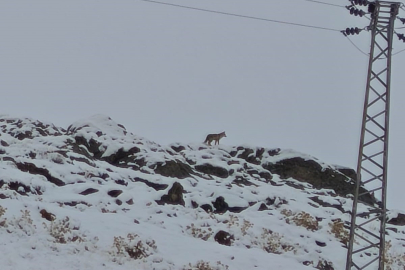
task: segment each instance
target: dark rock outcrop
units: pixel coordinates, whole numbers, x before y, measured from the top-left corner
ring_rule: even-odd
[[[233,239],[234,241],[234,236],[227,232],[222,230],[219,230],[214,237],[214,240],[220,244],[222,245],[231,246]]]
[[[56,216],[53,214],[44,209],[43,208],[40,212],[42,218],[47,219],[45,220],[51,221],[55,220]]]
[[[109,190],[107,194],[112,197],[116,198],[117,197],[121,194],[122,194],[123,191],[121,190]]]
[[[183,194],[184,190],[183,186],[179,183],[177,182],[175,182],[168,192],[168,194],[167,195],[163,195],[159,201],[156,202],[161,205],[166,204],[180,205],[185,206],[185,202],[183,198]]]
[[[16,163],[17,168],[22,171],[24,172],[28,172],[32,174],[38,174],[43,176],[50,182],[58,186],[64,186],[65,184],[63,181],[51,175],[47,169],[43,168],[38,168],[35,164],[31,163]]]
[[[155,173],[162,175],[162,176],[180,178],[178,179],[183,179],[190,176],[193,172],[192,168],[188,165],[179,161],[178,161],[170,160],[172,161],[160,162],[157,164],[155,169]]]
[[[229,176],[229,173],[227,169],[209,164],[204,164],[200,165],[197,165],[194,167],[197,171],[205,174],[212,175],[222,178],[225,178]]]
[[[79,193],[81,195],[87,195],[95,193],[99,191],[99,190],[93,188],[89,188]]]
[[[389,224],[394,225],[401,226],[405,226],[405,215],[400,213],[399,213],[397,217],[389,219],[388,222]]]
[[[343,196],[350,194],[354,194],[355,190],[355,180],[344,174],[341,172],[328,167],[324,169],[320,164],[313,160],[309,160],[299,157],[296,157],[287,159],[274,163],[265,164],[262,166],[273,174],[278,174],[282,179],[293,178],[297,180],[311,184],[314,188],[321,189],[333,189],[338,195]],[[362,201],[369,204],[373,204],[377,201],[370,195],[362,195]],[[352,176],[356,174],[351,170],[347,170],[346,173]],[[360,192],[365,192],[362,188]]]
[[[229,206],[228,205],[225,201],[224,197],[220,196],[218,196],[214,203],[213,201],[213,205],[215,209],[215,213],[224,213],[228,210]]]

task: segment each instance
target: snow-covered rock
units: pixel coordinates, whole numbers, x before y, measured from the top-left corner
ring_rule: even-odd
[[[98,115],[77,122],[64,129],[32,119],[0,118],[0,236],[2,240],[0,262],[4,269],[309,269],[343,269],[345,264],[347,240],[355,173],[352,169],[326,164],[309,155],[286,149],[270,149],[246,146],[209,146],[202,144],[189,145],[180,143],[163,146],[131,133],[108,117]],[[390,269],[403,269],[404,230],[397,221],[402,213],[391,211],[390,219],[395,220],[388,230]],[[368,229],[378,231],[377,223],[371,221]],[[377,203],[371,196],[366,203]],[[365,253],[358,256],[369,256]]]

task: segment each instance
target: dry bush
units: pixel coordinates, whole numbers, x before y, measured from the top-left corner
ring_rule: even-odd
[[[402,252],[395,252],[395,250],[392,250],[392,246],[391,241],[387,241],[385,244],[384,258],[385,264],[385,269],[387,270],[400,269],[405,269],[405,254]]]
[[[49,226],[45,223],[43,223],[45,228],[54,239],[54,243],[64,244],[72,242],[77,242],[81,243],[86,241],[86,236],[85,234],[80,232],[80,227],[76,225],[77,226],[73,225],[69,218],[69,217],[66,216],[63,220],[56,220],[52,222],[50,226]]]
[[[194,225],[194,223],[190,224],[192,225],[186,227],[186,232],[195,238],[199,238],[205,241],[207,241],[213,234],[212,227],[211,229],[208,225],[207,228],[208,229],[199,228]]]
[[[286,221],[288,224],[292,221],[293,222],[298,226],[300,226],[306,228],[307,230],[316,231],[319,229],[319,225],[317,219],[310,215],[310,214],[303,211],[293,214],[291,210],[284,209],[280,212],[285,216],[286,216]]]
[[[7,209],[8,208],[2,208],[4,207],[0,206],[0,227],[5,227],[6,225],[6,220],[7,220],[6,218],[2,219],[1,218],[5,213]]]
[[[148,257],[154,253],[157,248],[156,244],[154,240],[147,240],[143,242],[140,237],[136,234],[132,234],[128,234],[126,239],[120,236],[114,238],[113,247],[113,251],[109,254],[113,256],[113,261],[121,264],[122,262],[121,258],[129,257],[133,259],[143,259]]]
[[[293,251],[295,250],[294,246],[291,245],[283,242],[282,236],[278,233],[272,232],[271,230],[267,229],[263,229],[262,233],[261,238],[264,242],[262,244],[262,249],[269,253],[280,254],[284,252]]]
[[[346,246],[348,246],[348,245],[350,238],[350,234],[348,230],[344,227],[344,223],[339,219],[340,220],[334,220],[333,223],[329,223],[331,230],[330,232]]]
[[[248,230],[253,227],[253,223],[250,222],[244,219],[243,222],[243,224],[240,229],[241,229],[242,235],[244,236],[246,235]]]
[[[33,220],[31,219],[30,212],[27,210],[21,210],[21,216],[19,217],[15,217],[6,222],[5,218],[0,224],[1,225],[6,228],[8,233],[15,233],[22,232],[26,235],[29,236],[33,235],[36,231],[36,227],[33,223]]]
[[[200,260],[202,261],[198,261],[195,265],[192,265],[190,262],[188,266],[185,266],[181,269],[184,270],[228,270],[230,266],[222,264],[219,260],[214,266],[211,266],[209,262],[207,262]]]
[[[333,270],[334,268],[332,262],[329,262],[325,260],[321,260],[319,261],[318,262],[316,267],[315,267],[316,269],[325,270]]]

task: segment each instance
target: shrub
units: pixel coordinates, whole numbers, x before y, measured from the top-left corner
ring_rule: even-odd
[[[349,240],[350,240],[350,236],[349,231],[345,229],[344,224],[339,218],[338,220],[334,220],[333,223],[329,223],[331,230],[330,232],[346,246],[348,246]]]
[[[4,207],[0,206],[0,218],[4,215],[7,209],[8,208],[2,208]]]
[[[146,240],[144,243],[137,234],[133,234],[129,233],[126,238],[119,236],[114,238],[113,247],[113,251],[109,254],[113,256],[113,261],[121,264],[121,258],[129,257],[133,259],[142,259],[148,257],[154,253],[157,248],[156,244],[154,240]]]
[[[45,228],[47,229],[50,235],[54,238],[54,242],[57,243],[64,244],[72,242],[82,242],[86,241],[86,235],[84,234],[79,231],[80,227],[77,225],[73,225],[69,218],[69,217],[66,216],[63,220],[58,220],[51,222],[51,225],[49,226],[45,223],[43,223]]]
[[[195,265],[192,265],[190,262],[188,266],[184,266],[182,270],[228,270],[230,266],[222,264],[220,261],[217,262],[215,266],[211,266],[209,262],[207,262],[200,260],[202,261],[198,261]]]
[[[384,260],[385,264],[385,269],[387,270],[400,269],[405,269],[405,255],[401,250],[397,251],[392,249],[392,246],[391,241],[387,241],[385,244]]]
[[[194,225],[194,223],[190,224],[192,225],[186,227],[186,231],[192,236],[195,238],[199,238],[205,241],[206,241],[213,235],[212,228],[211,228],[207,226],[207,229],[199,228]]]
[[[25,235],[30,236],[34,234],[36,230],[36,226],[33,224],[33,220],[31,219],[30,212],[27,210],[21,210],[21,216],[19,217],[15,217],[6,223],[5,219],[2,223],[1,221],[2,225],[3,226],[7,228],[7,232],[11,233],[18,232],[23,232]]]
[[[303,211],[299,212],[300,213],[293,214],[291,210],[284,209],[280,212],[285,216],[286,216],[286,222],[288,223],[293,222],[298,226],[300,226],[306,228],[307,230],[316,231],[319,229],[319,225],[317,220],[308,213],[307,213]]]
[[[2,208],[4,207],[0,206],[0,218],[4,215],[7,209],[8,208]],[[6,219],[0,219],[0,227],[5,227],[6,225]]]
[[[283,243],[282,239],[283,237],[278,233],[272,232],[271,230],[267,229],[263,229],[262,235],[261,236],[261,240],[262,238],[264,242],[262,244],[262,249],[269,253],[280,254],[284,252],[291,251],[295,250],[295,249],[292,245],[285,243]]]

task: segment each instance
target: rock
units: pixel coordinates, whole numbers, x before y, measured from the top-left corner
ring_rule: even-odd
[[[148,180],[137,177],[133,179],[135,180],[133,181],[137,182],[141,182],[152,188],[153,188],[158,191],[159,190],[164,190],[169,186],[166,184],[159,184],[148,181]]]
[[[127,186],[128,184],[129,183],[124,180],[115,180],[115,183],[120,185]]]
[[[157,201],[158,204],[162,205],[168,203],[166,204],[180,205],[185,206],[185,203],[183,197],[183,191],[184,191],[183,187],[180,183],[176,182],[175,182],[168,192],[168,194],[161,197],[161,200]]]
[[[231,246],[233,239],[234,241],[234,236],[225,231],[221,230],[219,231],[218,231],[214,237],[215,241],[222,245]]]
[[[215,213],[224,213],[228,210],[229,206],[228,205],[225,201],[224,197],[220,196],[213,203],[213,205],[215,209]]]
[[[0,145],[6,147],[10,146],[9,145],[8,143],[2,140],[0,140]]]
[[[116,198],[117,197],[124,192],[121,190],[110,190],[107,194],[112,197]]]
[[[79,193],[81,195],[87,195],[95,193],[99,191],[99,190],[93,188],[89,188]]]
[[[182,162],[178,160],[174,161],[174,160],[164,162],[160,162],[156,164],[155,173],[162,175],[162,176],[180,178],[178,179],[183,179],[190,176],[193,172],[192,168],[187,164],[183,163]]]
[[[140,149],[137,147],[133,147],[127,151],[124,151],[122,148],[120,149],[115,153],[107,157],[104,157],[102,158],[112,165],[121,166],[120,162],[123,162],[127,167],[128,162],[132,161],[132,158],[130,156],[140,152]]]
[[[32,174],[38,174],[43,176],[50,182],[58,186],[64,186],[65,184],[63,181],[57,178],[52,176],[47,169],[43,168],[41,168],[35,167],[37,166],[32,163],[16,163],[17,168],[22,171],[24,172],[28,172]]]
[[[180,145],[177,146],[173,145],[171,147],[174,151],[178,153],[186,149],[184,146]]]
[[[400,213],[399,213],[397,217],[396,218],[392,218],[386,222],[392,225],[403,226],[405,225],[405,215]]]
[[[201,208],[207,212],[208,213],[214,212],[213,211],[213,209],[211,205],[207,204],[204,204],[199,207]]]
[[[84,136],[79,135],[74,138],[75,140],[75,144],[79,146],[81,145],[85,146],[88,151],[88,152],[92,153],[94,157],[98,159],[101,158],[102,154],[103,154],[100,150],[100,146],[103,145],[99,142],[98,142],[92,138],[88,141],[83,137]],[[90,158],[92,157],[88,156],[86,156]]]
[[[259,211],[263,211],[268,210],[268,207],[263,203],[262,202],[258,210]]]
[[[256,164],[254,165],[258,165],[261,163],[262,157],[265,151],[265,149],[263,148],[251,149],[249,148],[239,147],[237,148],[238,152],[243,151],[243,152],[238,155],[237,154],[237,158],[243,159],[249,163]]]
[[[51,221],[55,220],[56,216],[53,214],[49,212],[44,209],[43,208],[40,212],[42,218],[47,219],[45,220]]]
[[[288,159],[282,160],[276,163],[263,164],[263,168],[268,170],[273,174],[278,174],[282,179],[293,178],[299,181],[310,183],[314,188],[321,189],[332,189],[339,195],[344,197],[349,194],[354,194],[355,188],[355,180],[337,170],[333,170],[331,167],[324,168],[314,160],[309,160],[299,157],[295,157]],[[376,201],[370,194],[366,194],[360,199],[364,202],[370,204],[374,204]],[[364,193],[365,189],[361,187],[360,193]],[[353,175],[354,174],[347,171],[347,174]]]
[[[316,244],[321,247],[325,247],[326,245],[326,243],[324,242],[319,241],[315,241]]]
[[[199,172],[210,175],[213,175],[222,178],[227,178],[229,175],[229,173],[227,169],[209,164],[205,163],[207,164],[197,165],[196,164],[195,169]]]
[[[323,207],[330,207],[335,208],[341,211],[342,212],[344,212],[345,211],[342,206],[342,205],[331,204],[320,199],[319,200],[319,196],[313,196],[315,197],[310,197],[308,198],[322,206]]]

